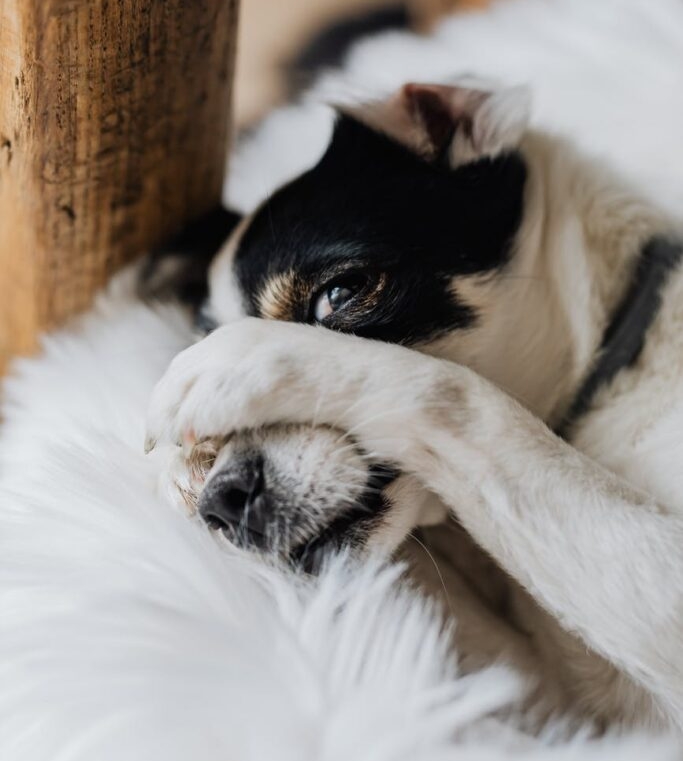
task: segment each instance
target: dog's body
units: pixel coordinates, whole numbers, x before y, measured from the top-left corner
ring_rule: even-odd
[[[220,328],[177,358],[156,390],[149,418],[150,441],[196,443],[217,455],[198,504],[203,516],[243,541],[299,556],[340,537],[370,549],[392,553],[416,525],[448,514],[501,569],[488,585],[464,551],[459,564],[470,583],[456,602],[463,651],[473,653],[473,663],[506,656],[540,677],[544,691],[558,695],[563,707],[610,723],[683,726],[683,284],[676,225],[601,167],[596,167],[559,139],[527,130],[523,92],[489,93],[465,87],[410,86],[386,101],[347,113],[326,157],[317,168],[273,197],[237,229],[211,269],[208,313]],[[662,244],[670,254],[644,317],[635,320],[644,342],[578,404],[592,371],[609,348],[610,329],[627,304],[637,274]],[[268,431],[232,436],[235,431],[283,424],[298,426],[267,450]],[[345,180],[331,189],[333,203],[321,195],[320,181]],[[204,478],[184,483],[192,501]],[[355,336],[282,321],[318,323]],[[552,432],[561,425],[571,444]],[[242,319],[247,314],[279,321]],[[280,461],[291,444],[291,460]]]

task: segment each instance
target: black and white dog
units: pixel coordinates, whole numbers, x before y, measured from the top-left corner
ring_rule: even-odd
[[[506,593],[478,619],[482,642],[504,627],[571,706],[613,724],[671,725],[683,729],[683,279],[678,226],[612,174],[579,155],[566,141],[528,129],[528,92],[523,88],[488,90],[470,86],[409,84],[384,101],[342,109],[327,153],[313,169],[281,189],[238,225],[210,268],[209,295],[202,312],[215,330],[176,358],[154,392],[148,419],[149,445],[178,444],[169,472],[176,491],[210,523],[239,543],[310,561],[325,546],[347,541],[357,548],[391,553],[416,526],[452,517],[493,560]]]

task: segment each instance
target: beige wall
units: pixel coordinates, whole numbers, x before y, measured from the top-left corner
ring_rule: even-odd
[[[295,52],[311,35],[343,14],[351,14],[369,8],[390,4],[392,0],[241,0],[237,71],[235,86],[235,104],[238,126],[244,126],[263,114],[281,96],[280,64]]]
[[[289,57],[318,30],[343,15],[351,15],[368,9],[397,4],[397,0],[241,0],[237,71],[235,87],[235,104],[238,127],[246,126],[260,116],[282,96],[281,63]],[[457,8],[481,7],[491,0],[406,0],[418,28],[426,29],[440,16]]]

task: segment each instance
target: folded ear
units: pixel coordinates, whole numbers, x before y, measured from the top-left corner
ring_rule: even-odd
[[[492,157],[515,148],[519,143],[528,125],[530,112],[530,93],[528,88],[523,86],[489,91],[462,86],[409,83],[388,99],[352,107],[342,107],[342,111],[410,148],[429,161],[445,156],[451,166],[456,167],[486,157]]]

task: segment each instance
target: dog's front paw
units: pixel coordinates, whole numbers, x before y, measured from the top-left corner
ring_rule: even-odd
[[[227,434],[237,429],[258,425],[263,415],[259,415],[258,405],[262,400],[275,394],[287,377],[293,360],[292,347],[274,324],[257,319],[249,318],[221,328],[176,356],[154,390],[148,411],[146,447],[148,451],[158,443],[193,445],[196,440]]]
[[[467,370],[404,348],[337,333],[319,327],[250,318],[224,326],[176,357],[154,390],[148,414],[147,450],[159,443],[184,445],[186,449],[203,440],[228,436],[235,431],[282,423],[326,425],[352,433],[366,450],[374,452],[384,461],[394,461],[409,445],[449,418],[461,418]]]

